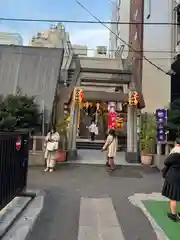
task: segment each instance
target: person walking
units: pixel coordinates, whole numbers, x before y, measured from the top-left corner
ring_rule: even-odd
[[[113,171],[115,168],[114,158],[116,157],[117,147],[118,143],[115,131],[114,129],[110,129],[105,143],[102,149],[102,151],[106,151],[107,149],[107,160],[106,164],[110,169],[111,170]]]
[[[51,131],[49,132],[48,133],[45,140],[45,152],[44,156],[46,164],[45,172],[53,172],[55,167],[58,156],[58,146],[60,138],[60,136],[58,132],[56,131],[55,127],[52,127]]]
[[[171,151],[169,155],[166,159],[164,163],[165,166],[162,171],[163,178],[165,179],[164,184],[162,190],[162,195],[170,199],[170,210],[171,212],[167,214],[168,218],[169,218],[173,221],[175,221],[180,220],[180,213],[177,213],[176,209],[176,205],[179,200],[180,202],[180,140],[179,137],[176,141],[176,145],[175,146]]]
[[[95,135],[98,135],[98,130],[97,126],[93,120],[91,124],[88,128],[90,133],[91,141],[94,141],[95,139]]]

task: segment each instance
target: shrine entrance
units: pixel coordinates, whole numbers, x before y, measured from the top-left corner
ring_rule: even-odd
[[[98,127],[98,134],[95,139],[96,140],[100,140],[104,141],[107,135],[108,131],[108,129],[112,128],[116,129],[121,149],[124,149],[126,146],[126,138],[127,140],[126,133],[126,121],[127,117],[126,116],[127,110],[126,112],[127,107],[123,104],[114,102],[110,102],[100,101],[99,102],[93,101],[84,101],[81,106],[80,108],[78,120],[77,133],[77,139],[81,139],[88,140],[90,137],[89,130],[88,128],[92,122],[96,123]]]

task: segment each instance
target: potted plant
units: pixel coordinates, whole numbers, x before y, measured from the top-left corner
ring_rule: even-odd
[[[149,114],[145,113],[146,114],[142,114],[141,118],[140,137],[140,143],[141,159],[141,163],[144,165],[151,165],[153,160],[153,155],[155,154],[156,138],[156,122],[155,117],[153,114]]]

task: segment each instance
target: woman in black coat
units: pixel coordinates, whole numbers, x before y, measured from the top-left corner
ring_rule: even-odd
[[[177,213],[176,210],[176,205],[177,201],[180,201],[180,139],[178,139],[176,140],[176,144],[175,146],[170,153],[170,154],[166,159],[164,163],[165,166],[163,170],[163,176],[165,179],[162,191],[162,195],[170,199],[170,207],[171,213],[168,213],[168,217],[172,220],[175,221],[180,220],[180,213]]]

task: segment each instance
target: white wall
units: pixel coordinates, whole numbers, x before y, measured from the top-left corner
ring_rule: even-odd
[[[144,59],[143,64],[143,74],[142,89],[146,105],[146,107],[142,110],[148,112],[153,112],[158,108],[162,108],[167,107],[170,101],[170,88],[171,90],[170,76],[167,75],[154,67],[146,61]],[[171,58],[170,54],[165,53],[161,52],[163,53],[145,53],[149,60],[150,60],[158,66],[165,70],[169,68],[171,63]]]
[[[170,55],[171,47],[171,25],[145,25],[144,30],[144,55],[149,58],[152,62],[160,67],[166,71],[170,70],[171,60],[171,53]],[[153,66],[144,60],[143,63],[143,71],[142,88],[145,99],[146,104],[146,108],[144,110],[149,112],[153,111],[157,108],[167,106],[170,100],[170,77],[158,70]],[[145,22],[153,23],[156,22],[171,22],[171,11],[170,4],[171,0],[151,0],[152,9],[151,10],[151,17],[148,21],[146,18],[149,12],[148,7],[148,2],[149,1],[145,0]],[[129,21],[130,0],[121,0],[121,21]],[[125,40],[128,44],[129,36],[129,25],[120,25],[121,31],[121,38]],[[124,56],[127,57],[127,52],[125,52]],[[129,49],[126,46],[125,50]]]

